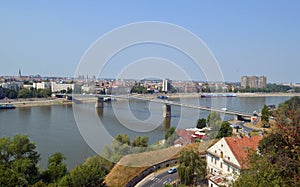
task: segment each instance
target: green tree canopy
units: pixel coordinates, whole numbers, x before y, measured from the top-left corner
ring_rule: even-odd
[[[147,147],[148,145],[148,139],[150,139],[146,136],[138,136],[137,138],[132,141],[131,145],[135,147]]]
[[[264,127],[269,127],[269,121],[270,113],[269,109],[265,104],[264,106],[261,113],[261,119]]]
[[[232,132],[233,130],[229,123],[225,121],[223,121],[220,129],[216,137],[217,138],[228,137],[232,136]]]
[[[178,139],[179,136],[178,135],[176,132],[176,131],[175,127],[172,127],[168,129],[165,134],[165,146],[169,146],[173,145],[175,140]]]
[[[106,176],[112,167],[112,165],[106,160],[101,157],[97,156],[95,156],[87,159],[85,163],[81,165],[77,166],[72,170],[70,174],[70,178],[72,182],[72,186],[77,187],[81,187],[88,186],[90,187],[105,186],[104,181],[105,176]],[[66,182],[70,182],[70,180],[66,178],[64,179]]]
[[[119,142],[121,144],[125,144],[130,145],[130,140],[127,134],[119,134],[115,137],[115,141]]]
[[[221,121],[221,118],[220,113],[212,111],[208,116],[207,119],[207,121],[210,125],[217,122],[217,121]]]
[[[197,120],[197,123],[196,127],[200,129],[207,127],[206,126],[206,119],[205,118],[201,118]]]
[[[15,186],[27,184],[32,184],[37,181],[38,171],[37,164],[41,156],[35,150],[35,144],[29,141],[28,136],[24,135],[16,135],[12,140],[9,138],[0,138],[0,169],[6,172],[0,172],[0,186]],[[12,176],[7,179],[5,179],[5,176]]]
[[[47,170],[42,174],[44,174],[44,178],[45,182],[51,183],[49,182],[57,182],[63,177],[67,174],[67,167],[65,163],[62,162],[66,159],[62,153],[56,153],[49,157],[48,161]]]
[[[18,94],[18,98],[29,98],[33,97],[33,92],[31,90],[24,88],[20,90],[19,90]]]
[[[204,180],[206,175],[206,162],[200,158],[200,153],[193,149],[188,149],[180,152],[179,163],[178,170],[178,174],[180,179],[183,184],[190,185],[194,183],[196,178],[197,179]]]
[[[171,138],[171,136],[175,131],[175,127],[172,127],[168,129],[167,130],[165,134],[165,140],[167,140],[170,136]]]

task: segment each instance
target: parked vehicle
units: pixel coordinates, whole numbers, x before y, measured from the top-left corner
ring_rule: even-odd
[[[172,174],[177,172],[177,168],[173,167],[174,168],[170,168],[168,171],[169,174]]]

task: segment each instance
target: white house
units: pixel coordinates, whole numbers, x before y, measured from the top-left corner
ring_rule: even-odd
[[[75,84],[69,84],[61,83],[51,82],[51,89],[52,93],[56,92],[60,92],[60,91],[64,90],[68,91],[66,90],[70,89],[74,90],[75,86]]]
[[[51,83],[49,82],[42,82],[38,83],[33,83],[33,87],[37,89],[49,89],[51,87]]]
[[[208,179],[209,187],[228,186],[240,175],[241,170],[248,168],[247,161],[247,155],[251,149],[256,150],[259,142],[263,137],[258,135],[256,136],[241,137],[243,136],[236,137],[226,137],[221,139],[206,151],[207,170],[208,170],[210,178]]]

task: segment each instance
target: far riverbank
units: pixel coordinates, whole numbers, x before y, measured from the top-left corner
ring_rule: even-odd
[[[28,99],[10,99],[0,100],[0,104],[3,103],[10,103],[12,104],[16,107],[25,107],[44,106],[57,105],[68,104],[72,104],[72,101],[67,100],[63,98],[32,98]],[[173,94],[134,94],[131,96],[140,97],[151,99],[155,99],[159,95],[164,95],[169,97],[169,99],[192,98],[200,98],[202,94],[198,93],[177,93]],[[238,97],[287,97],[300,96],[300,93],[279,93],[275,92],[277,93],[236,93],[237,98]],[[93,99],[87,99],[87,101],[92,102],[94,102]]]
[[[160,95],[168,96],[170,100],[171,99],[188,98],[199,98],[201,97],[201,93],[175,93],[173,94],[133,94],[133,96],[142,97],[153,99]],[[236,93],[236,97],[287,97],[300,96],[300,93],[283,93],[277,92],[275,93]],[[217,94],[225,94],[223,93],[214,93]]]
[[[0,104],[7,103],[13,104],[14,106],[18,108],[23,107],[27,107],[44,106],[58,105],[67,104],[72,104],[72,101],[67,101],[66,99],[60,98],[32,98],[28,99],[12,99],[0,100]]]

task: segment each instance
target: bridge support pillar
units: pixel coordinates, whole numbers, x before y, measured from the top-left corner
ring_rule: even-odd
[[[104,98],[102,97],[97,97],[96,104],[95,103],[95,108],[103,108]]]
[[[238,115],[234,115],[234,120],[237,121],[238,119]]]
[[[171,115],[171,105],[167,104],[164,104],[163,107],[163,116],[164,118],[172,116]]]

